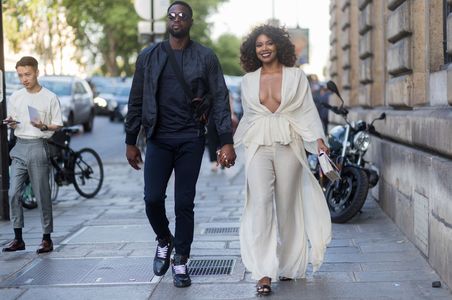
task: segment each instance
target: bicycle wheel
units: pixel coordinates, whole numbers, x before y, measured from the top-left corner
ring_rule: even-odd
[[[92,149],[88,148],[85,148],[75,153],[76,156],[74,164],[74,178],[73,183],[76,190],[79,194],[87,198],[92,198],[98,193],[101,188],[103,181],[104,174],[102,162],[98,154]]]
[[[54,202],[56,201],[58,195],[59,189],[59,187],[56,181],[55,180],[55,171],[54,167],[51,166],[50,168],[49,177],[49,182],[51,194],[51,201]]]

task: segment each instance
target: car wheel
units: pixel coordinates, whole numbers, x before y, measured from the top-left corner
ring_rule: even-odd
[[[91,113],[87,122],[83,124],[84,133],[85,132],[92,132],[93,126],[94,116],[94,112],[91,112]]]
[[[70,112],[69,117],[68,115],[67,125],[70,126],[74,126],[74,117],[73,112]]]

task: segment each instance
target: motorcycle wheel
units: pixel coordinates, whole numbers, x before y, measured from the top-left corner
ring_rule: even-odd
[[[330,212],[332,222],[337,223],[345,223],[355,216],[362,208],[367,197],[369,186],[367,175],[363,170],[358,168],[347,166],[342,170],[341,177],[339,184],[331,182],[328,185],[326,189],[325,196]]]

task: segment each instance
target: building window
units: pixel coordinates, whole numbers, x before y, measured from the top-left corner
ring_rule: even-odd
[[[451,40],[451,38],[448,39],[448,34],[452,36],[452,32],[448,32],[447,28],[451,26],[449,25],[448,27],[448,18],[449,14],[452,13],[452,2],[449,0],[443,0],[444,6],[444,19],[443,17],[444,23],[443,30],[444,34],[443,38],[444,42],[443,41],[444,47],[444,52],[445,64],[447,64],[452,63],[452,55],[448,53],[448,40]],[[452,48],[452,45],[449,45],[449,48]],[[452,20],[449,21],[450,22],[452,22]]]

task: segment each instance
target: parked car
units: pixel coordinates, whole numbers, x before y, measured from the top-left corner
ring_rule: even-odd
[[[81,124],[85,132],[91,132],[92,130],[95,113],[93,93],[86,80],[84,80],[75,76],[43,76],[39,78],[40,84],[56,94],[60,101],[64,124],[69,126]]]
[[[110,102],[114,99],[114,92],[116,85],[118,81],[116,78],[110,77],[98,76],[94,76],[88,79],[87,79],[94,92],[95,111],[97,115],[106,115],[112,118],[113,116],[113,109]]]
[[[113,109],[113,117],[110,118],[111,121],[118,120],[123,122],[127,113],[127,108],[129,96],[131,88],[131,84],[130,82],[128,83],[123,83],[117,86],[115,90],[113,95],[114,95],[113,99],[110,103]]]
[[[12,93],[17,90],[23,88],[23,87],[18,76],[16,71],[5,71],[5,92],[6,100],[8,100]]]

